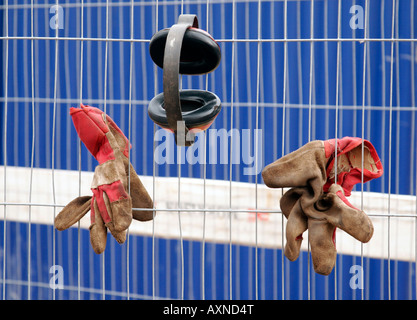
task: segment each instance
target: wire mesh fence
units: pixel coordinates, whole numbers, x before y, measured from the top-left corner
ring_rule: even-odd
[[[0,140],[0,214],[1,298],[9,299],[416,299],[417,219],[416,182],[416,82],[417,44],[415,39],[417,7],[414,0],[301,0],[259,1],[255,0],[111,1],[5,1],[0,4],[1,35]],[[345,136],[360,137],[373,142],[384,167],[384,176],[354,188],[350,201],[371,217],[376,232],[369,243],[362,244],[338,230],[336,235],[337,263],[330,276],[317,275],[312,268],[309,248],[305,242],[300,258],[291,263],[284,255],[286,219],[282,216],[279,201],[283,191],[270,189],[264,185],[261,174],[262,167],[313,140],[326,140]],[[129,229],[127,242],[121,246],[109,236],[106,251],[101,255],[95,254],[89,244],[88,217],[67,231],[57,231],[53,224],[55,215],[74,197],[90,194],[91,178],[97,162],[80,141],[71,121],[68,109],[81,103],[100,108],[112,117],[132,143],[131,161],[155,203],[155,220],[143,223],[134,221]],[[182,76],[182,87],[214,91],[222,102],[222,110],[209,130],[198,134],[194,147],[176,147],[172,135],[153,123],[147,111],[150,100],[162,91],[162,70],[155,66],[149,54],[149,41],[157,31],[172,26],[182,13],[197,14],[202,29],[210,33],[220,46],[222,57],[219,67],[209,75]]]

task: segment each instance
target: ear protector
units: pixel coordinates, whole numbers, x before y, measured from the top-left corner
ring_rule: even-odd
[[[148,107],[148,116],[158,125],[174,133],[177,146],[189,146],[193,144],[195,139],[194,133],[209,128],[221,110],[221,101],[214,93],[202,90],[179,90],[179,74],[194,75],[200,75],[209,73],[215,70],[220,63],[221,57],[220,48],[214,39],[205,31],[198,28],[198,18],[194,15],[186,14],[179,17],[178,23],[169,28],[158,31],[151,39],[149,50],[152,59],[157,66],[163,69],[163,91],[152,99]]]

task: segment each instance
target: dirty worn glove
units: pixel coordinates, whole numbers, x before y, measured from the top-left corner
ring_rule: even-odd
[[[264,168],[262,173],[266,186],[273,188],[291,188],[281,197],[280,204],[282,212],[288,220],[286,231],[287,242],[285,246],[284,253],[290,261],[298,259],[302,240],[302,235],[308,228],[314,269],[319,274],[328,275],[333,269],[336,259],[336,250],[334,240],[336,228],[343,230],[358,240],[365,243],[371,239],[373,232],[373,226],[368,216],[362,211],[355,208],[345,197],[350,195],[354,185],[362,181],[362,139],[347,137],[337,140],[337,150],[335,150],[335,140],[319,141],[313,141],[293,152],[281,158]],[[369,141],[363,140],[364,148],[363,181],[365,182],[381,176],[383,172],[382,165],[374,148]],[[335,155],[337,159],[337,177],[335,180]]]
[[[305,200],[309,198],[309,193],[307,188],[292,188],[283,195],[280,201],[282,212],[288,220],[286,228],[286,243],[284,251],[285,256],[291,261],[295,261],[299,255],[303,233],[308,229],[308,240],[310,244],[314,270],[319,274],[328,275],[332,270],[336,261],[335,234],[336,228],[339,228],[352,236],[356,239],[364,243],[368,242],[371,238],[373,234],[373,226],[371,221],[367,215],[362,211],[350,204],[344,195],[343,189],[340,185],[332,184],[327,192],[322,194],[318,201],[312,205],[304,205]]]
[[[70,111],[74,125],[79,136],[87,148],[99,163],[95,170],[91,187],[93,195],[79,197],[70,202],[55,218],[55,227],[60,231],[68,228],[83,217],[87,212],[91,211],[90,239],[94,251],[99,254],[105,250],[108,229],[116,240],[120,243],[124,243],[126,239],[126,232],[133,218],[142,221],[152,220],[153,216],[153,211],[132,211],[132,208],[153,208],[153,202],[128,159],[130,145],[127,138],[110,117],[97,108],[81,105],[81,109],[72,107]]]
[[[341,185],[344,190],[346,196],[350,196],[351,191],[354,185],[361,182],[362,164],[362,138],[345,137],[337,140],[337,157],[335,155],[335,139],[328,140],[324,141],[318,140],[310,142],[270,164],[265,167],[262,172],[263,180],[268,187],[275,188],[298,187],[308,187],[314,194],[312,201],[316,201],[323,191],[327,191],[331,184],[335,183],[335,169],[337,172],[337,184]],[[382,164],[374,147],[369,141],[363,140],[364,147],[363,162],[363,183],[379,177],[383,174]],[[337,158],[337,169],[335,168],[336,158]]]

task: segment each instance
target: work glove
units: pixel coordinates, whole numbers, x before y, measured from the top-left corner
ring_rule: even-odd
[[[310,244],[314,271],[320,274],[327,275],[332,271],[336,261],[335,232],[338,227],[363,243],[367,242],[371,239],[374,229],[371,221],[364,211],[358,209],[351,205],[344,195],[343,188],[337,184],[332,184],[327,192],[322,194],[316,203],[305,205],[306,199],[309,200],[311,196],[307,188],[292,188],[283,195],[280,201],[282,212],[288,220],[286,228],[286,243],[284,251],[285,256],[291,261],[295,261],[299,256],[301,244],[303,239],[302,235],[308,229],[308,240]]]
[[[320,274],[327,275],[332,271],[336,260],[335,233],[337,227],[364,243],[368,242],[373,234],[373,224],[367,215],[350,204],[346,197],[350,195],[355,184],[361,182],[362,172],[362,159],[363,157],[363,182],[382,176],[383,171],[381,163],[375,149],[369,141],[363,140],[364,146],[364,152],[362,156],[362,139],[358,138],[345,137],[337,140],[337,151],[335,139],[324,141],[312,141],[295,151],[277,160],[264,168],[262,173],[265,184],[272,188],[292,188],[285,192],[280,201],[281,211],[288,220],[286,231],[286,242],[284,253],[289,260],[293,261],[298,258],[302,240],[302,235],[308,228],[314,271]]]
[[[147,221],[153,219],[153,211],[132,211],[132,208],[153,208],[153,202],[140,180],[133,167],[129,162],[129,153],[130,143],[121,130],[110,117],[97,108],[81,105],[81,108],[70,108],[70,114],[77,132],[81,140],[99,164],[95,169],[91,188],[93,195],[79,197],[70,202],[55,218],[55,227],[59,230],[65,230],[78,221],[89,211],[91,223],[90,228],[90,239],[92,247],[97,254],[102,253],[105,249],[107,238],[107,228],[119,244],[123,244],[126,239],[126,234],[133,218],[140,221]]]

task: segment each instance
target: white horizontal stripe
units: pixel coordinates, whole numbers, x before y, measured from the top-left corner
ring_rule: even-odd
[[[282,193],[281,189],[271,189],[262,184],[258,184],[256,205],[254,195],[256,184],[232,182],[233,192],[230,207],[229,198],[230,181],[211,180],[207,179],[205,183],[206,206],[204,208],[204,183],[203,179],[181,178],[181,202],[178,208],[178,178],[155,177],[155,236],[165,238],[178,238],[179,232],[177,212],[181,209],[182,235],[184,239],[201,241],[203,233],[203,220],[205,212],[205,241],[228,243],[232,231],[232,242],[252,246],[257,242],[259,247],[282,248],[281,221],[279,202]],[[29,191],[30,168],[8,166],[6,178],[7,203],[0,203],[0,217],[3,218],[6,207],[6,220],[28,222],[29,205],[31,209],[31,223],[53,224],[54,215],[64,206],[79,195],[79,171],[54,170],[56,195],[56,204],[53,203],[51,186],[52,172],[47,169],[33,169],[33,186],[31,203],[27,203]],[[391,259],[415,261],[414,247],[416,215],[416,198],[412,196],[390,194],[390,223]],[[374,224],[375,234],[368,244],[364,245],[364,256],[379,258],[387,258],[386,246],[388,222],[387,216],[388,194],[364,192],[364,211],[370,216]],[[360,243],[342,231],[337,230],[337,249],[339,253],[361,255]],[[152,236],[152,222],[141,222],[133,220],[129,230],[130,234]],[[91,195],[90,187],[93,172],[81,172],[81,195]],[[142,181],[149,194],[153,195],[153,177],[141,176]],[[361,192],[353,192],[348,201],[360,208]],[[81,221],[81,228],[89,228],[89,213]],[[255,211],[258,215],[258,224],[257,240],[255,237]],[[305,233],[302,249],[307,250],[308,233]],[[228,229],[230,214],[232,219],[232,230]],[[0,167],[0,177],[4,177],[4,167]],[[4,185],[0,184],[0,193],[4,192]]]

